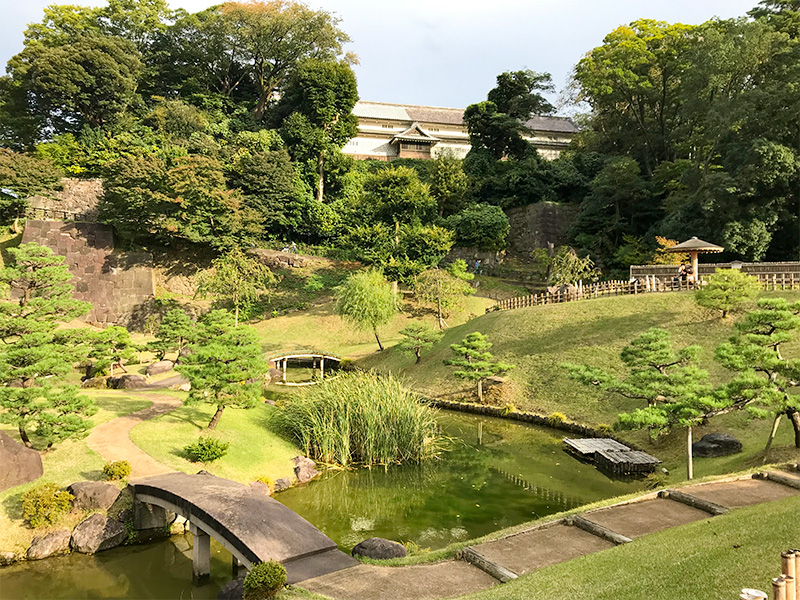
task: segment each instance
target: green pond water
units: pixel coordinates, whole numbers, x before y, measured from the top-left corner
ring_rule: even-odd
[[[347,550],[365,538],[376,536],[414,542],[423,548],[433,549],[605,498],[635,491],[643,486],[639,481],[613,481],[589,465],[578,461],[563,451],[562,432],[495,419],[445,412],[439,418],[445,433],[453,439],[451,450],[440,459],[424,464],[328,472],[315,482],[277,494],[277,499],[310,521]],[[220,587],[230,579],[230,554],[212,540],[212,573],[209,582],[198,587],[191,582],[191,537],[175,536],[169,540],[148,545],[119,548],[93,556],[73,555],[0,568],[0,598],[85,598],[215,598]],[[478,442],[478,424],[482,422],[482,440]]]

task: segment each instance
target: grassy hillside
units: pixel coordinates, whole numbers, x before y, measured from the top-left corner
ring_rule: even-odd
[[[623,374],[624,370],[618,354],[626,344],[650,327],[662,327],[671,332],[676,347],[697,343],[703,347],[701,362],[716,383],[731,375],[713,360],[714,348],[732,334],[733,322],[698,308],[689,292],[613,297],[490,313],[447,330],[443,339],[414,366],[414,358],[391,347],[382,353],[372,353],[359,361],[360,365],[399,375],[413,388],[431,397],[472,398],[473,388],[452,376],[452,368],[444,365],[443,360],[451,356],[450,344],[460,341],[468,332],[479,331],[489,336],[496,357],[516,365],[506,378],[502,393],[495,401],[546,415],[559,411],[572,420],[592,424],[613,424],[618,413],[634,408],[638,403],[615,395],[606,397],[598,391],[573,382],[561,365],[566,362],[584,363],[605,368]],[[770,423],[751,419],[743,412],[713,420],[707,428],[698,428],[697,438],[706,432],[724,430],[733,432],[744,444],[744,453],[738,456],[699,461],[698,475],[714,474],[754,466],[766,440]],[[684,439],[681,431],[653,444],[644,433],[628,433],[627,438],[645,446],[665,462],[669,469],[683,468]],[[783,423],[777,439],[778,451],[772,458],[798,458],[798,453],[787,447],[792,438],[790,424]],[[791,353],[800,353],[796,345],[787,349]]]

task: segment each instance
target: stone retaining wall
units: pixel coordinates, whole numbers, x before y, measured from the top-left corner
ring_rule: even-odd
[[[556,247],[565,243],[567,232],[577,213],[577,207],[572,205],[543,201],[521,207],[517,207],[506,210],[510,224],[508,239],[509,250],[519,255],[528,255],[538,248],[547,248],[551,245]]]
[[[113,234],[109,226],[96,223],[76,223],[53,221],[27,220],[21,243],[32,242],[49,247],[57,254],[65,256],[67,265],[74,278],[72,283],[75,287],[75,297],[92,304],[93,308],[84,319],[90,323],[127,325],[135,313],[152,300],[154,293],[152,257],[149,253],[126,253],[114,251]]]

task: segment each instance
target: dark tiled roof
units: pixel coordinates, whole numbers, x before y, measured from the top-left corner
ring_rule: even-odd
[[[578,128],[571,119],[563,117],[539,116],[535,116],[526,122],[526,127],[534,131],[548,131],[574,134],[578,132]]]
[[[412,120],[430,123],[436,123],[452,125],[463,125],[463,109],[416,106],[406,106],[406,112]]]

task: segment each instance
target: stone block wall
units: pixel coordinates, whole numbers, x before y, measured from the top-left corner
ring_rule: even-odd
[[[102,179],[93,179],[85,180],[73,178],[62,178],[61,182],[63,189],[45,196],[39,195],[28,198],[28,217],[33,218],[66,218],[92,222],[97,220],[99,203],[103,193]]]
[[[126,253],[114,251],[113,233],[109,226],[96,223],[75,223],[56,221],[27,220],[21,243],[31,242],[50,247],[57,254],[65,256],[67,265],[74,278],[71,283],[75,286],[75,297],[92,304],[94,308],[84,319],[89,323],[127,325],[134,313],[141,311],[142,306],[150,302],[154,296],[152,257],[149,253]]]
[[[537,248],[548,248],[549,245],[558,246],[565,243],[567,232],[577,214],[577,206],[548,202],[539,202],[525,206],[513,208],[506,210],[510,224],[510,230],[508,238],[508,247],[510,252],[520,255],[528,255]]]

